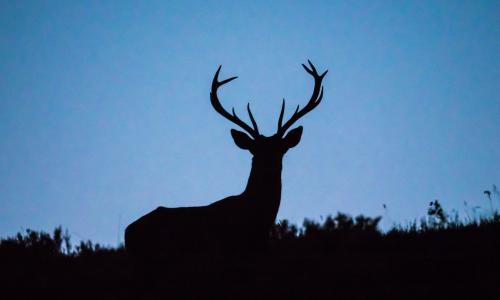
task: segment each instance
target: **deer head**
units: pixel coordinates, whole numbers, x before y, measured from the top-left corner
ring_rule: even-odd
[[[314,87],[312,95],[309,101],[302,109],[298,106],[289,120],[283,125],[283,120],[285,109],[285,99],[283,99],[277,127],[277,132],[271,136],[265,136],[260,133],[256,122],[253,116],[250,108],[250,104],[247,104],[247,110],[253,127],[251,127],[239,118],[236,114],[233,107],[232,114],[225,110],[218,99],[217,92],[218,88],[238,77],[232,77],[225,80],[219,81],[218,77],[221,67],[220,65],[213,79],[210,96],[212,105],[217,112],[230,121],[237,125],[247,133],[231,128],[231,134],[236,145],[242,149],[249,150],[254,157],[259,157],[261,160],[269,162],[281,161],[284,154],[291,148],[295,147],[300,141],[303,129],[303,127],[299,126],[291,130],[285,135],[291,126],[299,119],[319,105],[323,96],[323,92],[322,81],[328,70],[320,75],[312,63],[308,59],[309,67],[303,64],[303,68],[314,78]]]

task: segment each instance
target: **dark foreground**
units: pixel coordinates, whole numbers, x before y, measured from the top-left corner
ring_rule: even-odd
[[[368,221],[363,225],[355,222],[346,227],[330,218],[331,224],[308,224],[300,234],[286,224],[276,227],[266,252],[226,255],[186,255],[168,260],[151,262],[146,265],[134,262],[123,249],[104,249],[87,244],[80,244],[76,251],[66,253],[62,246],[64,240],[59,236],[53,237],[34,234],[3,240],[0,245],[1,299],[500,299],[500,220],[498,216],[494,219],[477,224],[459,225],[436,225],[432,228],[395,230],[387,234],[381,234]]]

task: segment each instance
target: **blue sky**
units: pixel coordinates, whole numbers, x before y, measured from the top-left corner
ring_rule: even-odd
[[[312,90],[312,79],[299,65],[310,58],[319,70],[330,69],[324,83],[325,97],[319,107],[300,121],[304,128],[301,144],[288,152],[284,160],[282,204],[278,216],[300,224],[304,217],[317,219],[341,211],[353,214],[384,215],[383,226],[424,216],[429,202],[438,198],[446,209],[465,213],[464,200],[488,213],[489,205],[482,191],[500,182],[500,3],[496,1],[200,1],[137,1],[133,2],[1,1],[0,10],[0,236],[12,235],[24,228],[51,230],[61,223],[75,237],[116,245],[126,224],[158,206],[200,206],[243,191],[250,170],[251,156],[234,145],[228,130],[235,127],[212,110],[209,100],[210,81],[219,64],[223,65],[221,77],[240,76],[220,91],[221,102],[243,115],[248,101],[263,133],[274,134],[282,97],[287,98],[289,116],[293,107],[306,102]]]

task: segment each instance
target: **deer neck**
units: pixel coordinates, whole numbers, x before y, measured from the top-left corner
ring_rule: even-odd
[[[248,201],[250,205],[258,209],[269,221],[274,223],[279,208],[281,197],[281,180],[282,164],[281,160],[271,163],[261,160],[255,157],[252,160],[252,166],[246,189],[243,194]]]

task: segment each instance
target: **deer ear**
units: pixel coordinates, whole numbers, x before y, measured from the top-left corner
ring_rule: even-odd
[[[300,141],[303,129],[302,125],[290,131],[284,138],[284,144],[287,150],[288,149],[295,147]]]
[[[231,134],[236,145],[240,148],[246,150],[250,149],[253,142],[253,141],[248,135],[243,132],[235,130],[236,129],[231,129]]]

